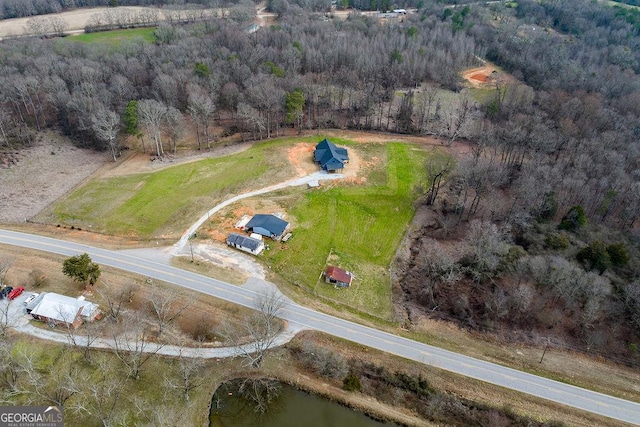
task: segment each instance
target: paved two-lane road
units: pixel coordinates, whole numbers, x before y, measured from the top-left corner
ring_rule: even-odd
[[[331,316],[291,303],[286,306],[281,317],[291,322],[373,348],[480,380],[629,423],[640,425],[640,404],[583,389],[441,349]],[[259,296],[257,292],[173,267],[122,253],[80,244],[12,231],[0,230],[0,243],[28,248],[70,256],[86,253],[97,263],[150,277],[207,294],[248,307],[253,308],[255,299]]]

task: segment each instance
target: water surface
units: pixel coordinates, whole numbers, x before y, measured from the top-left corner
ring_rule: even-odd
[[[239,390],[242,379],[221,386],[214,395],[210,417],[210,427],[217,427],[362,427],[377,427],[390,424],[376,421],[361,413],[324,398],[298,390],[290,386],[278,383],[279,392],[272,395],[264,413],[257,410],[255,400],[249,397],[243,397]],[[270,399],[265,398],[266,394],[263,389],[262,403]]]

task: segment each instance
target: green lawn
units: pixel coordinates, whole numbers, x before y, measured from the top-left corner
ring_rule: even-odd
[[[153,42],[157,39],[154,34],[156,27],[150,27],[148,28],[139,28],[116,30],[100,32],[86,33],[75,36],[68,37],[67,40],[75,41],[83,43],[100,43],[118,45],[125,41],[130,41],[139,38],[147,42]]]
[[[142,240],[163,237],[177,237],[205,212],[219,202],[233,195],[286,180],[293,172],[282,147],[289,143],[277,140],[257,145],[253,148],[237,155],[203,160],[168,168],[160,171],[112,178],[92,180],[57,203],[39,218],[44,221],[79,227],[109,234],[128,235]]]
[[[273,249],[266,253],[265,257],[271,268],[288,281],[308,289],[323,297],[369,313],[382,318],[389,318],[391,314],[391,287],[388,269],[398,246],[414,214],[415,186],[423,176],[422,167],[427,154],[410,145],[399,143],[390,143],[385,145],[358,146],[359,152],[364,152],[368,157],[377,159],[377,164],[369,171],[365,185],[352,184],[325,186],[318,190],[298,190],[279,196],[289,200],[289,213],[295,219],[294,237],[285,245],[272,245]],[[355,278],[350,289],[336,289],[320,280],[319,275],[328,262],[351,271]]]
[[[492,101],[496,98],[496,88],[470,88],[469,90],[474,100],[480,104],[487,104]]]

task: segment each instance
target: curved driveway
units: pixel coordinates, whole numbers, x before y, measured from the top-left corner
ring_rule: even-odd
[[[260,189],[240,194],[227,199],[208,211],[203,215],[190,227],[183,234],[177,243],[173,246],[173,253],[178,254],[183,251],[189,239],[206,220],[223,208],[243,199],[271,192],[288,187],[293,187],[308,184],[314,181],[342,179],[345,175],[336,173],[330,174],[324,171],[319,171],[305,176],[296,178]]]
[[[3,310],[8,310],[8,317],[7,326],[12,329],[21,333],[46,340],[68,344],[84,348],[88,345],[92,348],[103,349],[115,349],[119,346],[124,349],[140,346],[140,342],[128,345],[123,342],[129,337],[125,335],[118,338],[118,342],[113,338],[106,338],[94,337],[90,340],[87,336],[80,334],[71,334],[34,326],[30,321],[32,317],[24,313],[24,307],[23,303],[29,293],[25,293],[13,301],[6,307],[0,308],[0,313],[4,316]],[[179,356],[208,359],[242,356],[255,350],[254,344],[250,343],[240,347],[190,347],[160,344],[151,341],[147,341],[142,352],[151,353],[175,357]],[[288,323],[286,329],[276,336],[271,347],[277,347],[285,344],[292,340],[301,329],[299,325]],[[8,301],[4,299],[0,304],[4,304]]]
[[[302,327],[316,330],[389,353],[500,386],[640,426],[640,404],[598,393],[455,353],[314,311],[290,302],[283,310],[281,317]],[[231,285],[221,281],[127,254],[75,243],[0,229],[0,243],[18,246],[70,256],[86,253],[97,263],[147,276],[210,295],[251,308],[259,295],[256,291]]]

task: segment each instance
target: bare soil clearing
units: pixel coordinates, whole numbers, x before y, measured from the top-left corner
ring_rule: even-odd
[[[492,81],[492,74],[497,72],[494,66],[486,65],[478,68],[469,69],[463,72],[463,78],[469,82],[471,86],[477,88],[486,87],[488,82]]]
[[[0,164],[0,222],[13,223],[24,222],[37,214],[63,194],[67,193],[102,167],[108,165],[109,155],[75,147],[69,142],[54,133],[45,133],[35,145],[18,151],[13,150],[0,152],[0,159],[12,158],[13,162]]]
[[[115,8],[100,7],[96,8],[80,9],[56,14],[44,15],[36,17],[41,19],[47,17],[56,16],[65,20],[68,24],[68,31],[82,30],[89,24],[92,15],[109,11],[119,10],[131,13],[138,13],[144,9],[159,10],[155,8],[151,8],[127,6]],[[10,37],[26,35],[26,23],[35,17],[24,17],[22,18],[17,18],[0,21],[0,37]]]
[[[34,17],[29,17],[9,19],[0,21],[0,38],[22,36],[27,35],[27,30],[26,23],[31,19],[45,19],[49,17],[54,16],[61,18],[68,24],[65,32],[70,33],[84,32],[84,28],[91,23],[91,17],[96,14],[101,14],[105,12],[116,13],[125,13],[129,15],[136,15],[143,11],[148,10],[157,12],[157,17],[160,22],[166,20],[166,13],[178,14],[182,11],[173,11],[160,9],[152,7],[123,6],[117,7],[107,7],[85,8],[54,14],[42,15]],[[212,14],[212,11],[207,12]]]
[[[462,74],[462,77],[474,88],[492,88],[498,80],[507,81],[515,81],[515,79],[507,74],[501,71],[496,67],[487,62],[484,66],[465,70]]]

